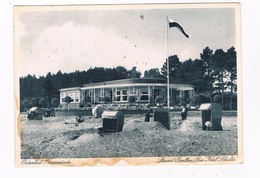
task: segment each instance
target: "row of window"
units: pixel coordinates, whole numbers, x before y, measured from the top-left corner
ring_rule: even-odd
[[[142,101],[148,101],[149,99],[149,95],[148,88],[138,88],[132,87],[128,89],[117,89],[114,91],[114,95],[113,96],[113,91],[111,88],[110,90],[106,90],[103,88],[99,90],[91,89],[83,91],[83,97],[88,96],[90,97],[92,102],[94,102],[95,97],[98,97],[100,102],[104,101],[104,97],[108,97],[111,101],[125,102],[128,101],[128,96],[134,96],[137,100]],[[72,100],[71,102],[79,102],[80,100],[80,91],[68,91],[64,92],[61,92],[61,98],[62,102],[65,102],[65,97],[69,95]],[[160,95],[164,96],[166,91],[165,90],[157,89],[153,89],[153,92],[154,100],[156,96]],[[184,91],[186,92],[183,92],[184,96],[184,98],[187,98],[189,94],[188,91]],[[176,96],[182,95],[181,91],[176,91]]]
[[[117,90],[114,91],[114,99],[113,97],[112,90],[110,90],[100,89],[99,91],[95,91],[94,89],[87,90],[83,92],[83,96],[89,96],[93,102],[94,98],[98,96],[100,98],[109,97],[111,102],[112,100],[117,101],[126,101],[128,100],[128,96],[134,96],[137,98],[139,95],[139,100],[146,101],[147,101],[149,97],[148,90],[147,88],[143,88],[137,89],[133,87],[129,90],[125,89]]]
[[[62,92],[61,95],[62,102],[65,102],[65,97],[68,96],[71,98],[71,102],[79,102],[80,96],[80,92],[78,91],[68,91],[66,92]]]

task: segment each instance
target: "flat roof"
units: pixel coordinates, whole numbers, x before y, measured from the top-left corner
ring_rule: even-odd
[[[76,90],[80,90],[82,88],[80,87],[72,87],[68,88],[63,88],[58,91],[65,91]]]
[[[131,78],[129,79],[125,79],[109,81],[95,83],[85,84],[84,83],[83,87],[90,87],[90,86],[94,87],[108,85],[116,85],[129,84],[146,83],[153,83],[164,84],[166,83],[166,79],[158,78]]]
[[[126,79],[110,81],[102,82],[87,84],[83,85],[83,87],[79,87],[65,88],[58,90],[60,91],[64,91],[81,90],[85,90],[94,88],[98,89],[99,88],[116,88],[129,87],[148,86],[167,87],[167,84],[165,79],[151,78],[133,78],[129,79]],[[194,87],[192,85],[184,84],[170,84],[170,88],[177,90],[192,90]]]

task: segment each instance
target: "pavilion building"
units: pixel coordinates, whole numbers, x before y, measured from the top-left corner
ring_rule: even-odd
[[[60,106],[66,106],[65,97],[69,95],[72,100],[69,106],[74,108],[79,106],[80,102],[82,102],[86,96],[89,98],[89,104],[101,104],[105,103],[118,104],[128,104],[128,97],[133,95],[136,99],[135,103],[144,104],[155,104],[155,98],[160,95],[163,99],[162,103],[167,103],[167,84],[165,79],[151,78],[133,78],[129,79],[126,79],[110,81],[95,83],[88,84],[84,84],[83,87],[64,88],[60,89]],[[192,97],[194,94],[194,87],[190,85],[184,84],[169,84],[170,92],[170,105],[173,106],[179,105],[184,102],[188,105],[187,101],[190,102]]]

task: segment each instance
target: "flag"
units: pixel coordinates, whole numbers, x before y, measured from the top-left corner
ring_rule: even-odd
[[[168,19],[169,23],[169,28],[173,27],[177,27],[185,36],[185,37],[189,38],[189,36],[184,30],[180,24],[170,19]]]

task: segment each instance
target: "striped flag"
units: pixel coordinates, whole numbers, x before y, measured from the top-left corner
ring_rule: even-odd
[[[185,37],[189,38],[189,36],[184,30],[182,26],[178,23],[170,19],[168,19],[169,23],[169,28],[175,27],[179,29],[177,30],[180,30],[185,36]]]

